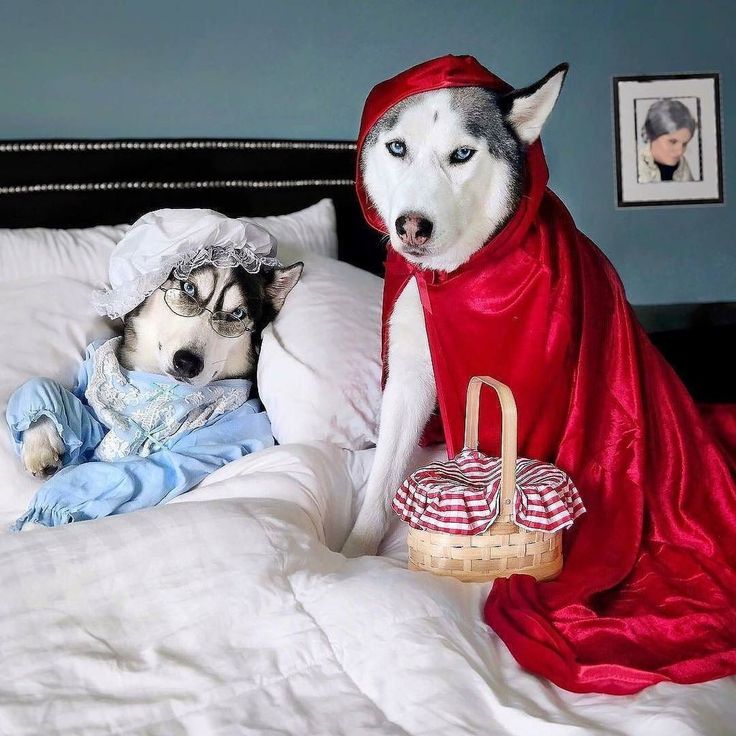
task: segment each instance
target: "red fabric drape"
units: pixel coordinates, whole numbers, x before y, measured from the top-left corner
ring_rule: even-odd
[[[489,374],[511,386],[518,404],[520,455],[555,463],[573,478],[589,512],[565,535],[566,567],[557,580],[541,584],[521,574],[495,583],[485,607],[485,617],[521,665],[570,691],[627,694],[662,681],[698,682],[736,674],[736,406],[712,408],[706,420],[668,364],[655,349],[636,320],[615,270],[599,249],[577,230],[562,202],[546,188],[547,170],[540,142],[527,149],[525,197],[512,220],[465,264],[450,274],[417,269],[391,249],[387,257],[384,299],[384,326],[407,279],[417,279],[436,379],[440,416],[424,437],[446,439],[451,456],[462,447],[465,390],[471,375]],[[448,56],[420,65],[376,87],[366,102],[359,144],[382,113],[398,101],[418,91],[473,84],[507,91],[508,86],[469,57]],[[493,452],[500,442],[497,412],[490,403],[482,409],[481,448]],[[382,232],[386,229],[366,197],[358,171],[357,191],[368,222]]]

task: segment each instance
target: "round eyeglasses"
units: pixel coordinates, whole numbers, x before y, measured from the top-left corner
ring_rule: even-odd
[[[182,317],[195,317],[200,315],[205,311],[209,313],[209,322],[213,330],[219,335],[229,338],[236,338],[253,329],[253,322],[241,307],[231,312],[209,310],[194,297],[179,288],[171,287],[167,288],[162,286],[158,288],[164,292],[164,301],[172,312]]]

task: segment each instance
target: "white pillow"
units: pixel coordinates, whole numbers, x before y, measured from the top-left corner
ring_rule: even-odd
[[[338,259],[338,246],[336,226],[336,215],[333,201],[326,198],[312,206],[291,214],[276,216],[241,218],[258,224],[270,232],[276,239],[279,249],[278,255],[280,258],[282,249],[293,250],[312,253],[329,258]]]
[[[280,257],[287,263],[302,259],[305,265],[302,277],[288,297],[278,319],[264,331],[262,348],[258,366],[258,386],[261,399],[270,417],[275,438],[282,444],[322,440],[350,449],[363,449],[376,443],[381,397],[381,369],[380,356],[382,279],[345,263],[284,248]]]
[[[107,282],[109,252],[131,226],[125,225],[64,229],[34,228],[0,229],[0,284],[33,277],[44,278],[63,277],[72,278],[98,286]],[[302,252],[312,252],[332,258],[337,258],[336,216],[332,199],[324,199],[316,204],[294,213],[280,216],[245,218],[266,228],[276,239],[280,248]]]
[[[0,284],[29,279],[72,278],[90,284],[101,285],[107,281],[109,253],[128,229],[129,225],[118,225],[85,228],[60,229],[38,228],[0,229]]]

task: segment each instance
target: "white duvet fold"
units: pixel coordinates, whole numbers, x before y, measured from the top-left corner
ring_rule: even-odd
[[[481,610],[488,588],[408,571],[400,562],[382,557],[347,560],[323,544],[339,549],[350,524],[353,475],[361,460],[328,444],[281,446],[228,465],[178,502],[147,511],[0,538],[0,734],[89,735],[116,733],[174,736],[180,734],[419,735],[509,734],[562,735],[644,734],[651,736],[730,734],[736,714],[736,692],[730,679],[691,687],[657,686],[633,698],[570,695],[521,671],[482,620]]]

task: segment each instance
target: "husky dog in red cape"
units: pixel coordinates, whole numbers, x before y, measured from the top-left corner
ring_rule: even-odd
[[[499,231],[518,207],[522,197],[526,148],[537,138],[558,97],[568,66],[563,63],[529,88],[500,94],[487,86],[452,86],[411,94],[389,108],[362,134],[358,188],[369,223],[388,234],[393,258],[399,256],[414,268],[445,273],[454,272]],[[410,278],[391,299],[397,301],[390,315],[391,327],[384,339],[384,372],[387,376],[381,414],[380,440],[363,507],[343,552],[351,556],[375,553],[387,527],[390,504],[388,500],[405,476],[409,459],[436,404],[437,396],[417,282]],[[467,59],[458,61],[474,71]]]
[[[707,420],[638,324],[614,268],[597,247],[578,230],[562,202],[546,187],[548,175],[539,134],[557,99],[568,67],[562,64],[529,88],[513,89],[470,57],[448,56],[419,65],[375,87],[366,101],[358,143],[357,191],[367,222],[389,236],[384,295],[384,391],[378,447],[363,506],[344,549],[349,556],[376,552],[386,528],[390,498],[405,476],[415,444],[445,441],[450,457],[462,448],[465,392],[472,375],[490,375],[512,387],[518,405],[519,455],[555,463],[572,477],[589,511],[565,536],[565,567],[557,580],[540,584],[523,574],[494,582],[484,616],[523,666],[570,690],[628,694],[660,681],[698,682],[736,673],[736,407],[710,407]],[[489,404],[480,431],[480,449],[498,454],[500,425]]]

